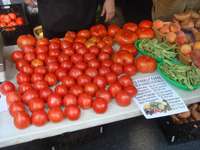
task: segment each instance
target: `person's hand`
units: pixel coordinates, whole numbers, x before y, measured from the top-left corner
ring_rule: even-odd
[[[24,0],[24,1],[27,5],[34,6],[36,5],[34,3],[33,0]]]
[[[112,19],[115,15],[115,0],[105,0],[104,5],[103,3],[103,8],[101,14],[101,16],[104,16],[105,14],[105,20],[106,22]]]

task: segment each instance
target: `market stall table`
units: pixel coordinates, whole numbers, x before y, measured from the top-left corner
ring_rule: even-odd
[[[86,110],[82,111],[81,117],[78,121],[74,121],[74,122],[66,120],[60,123],[54,124],[56,123],[49,123],[44,126],[40,127],[31,126],[27,129],[21,130],[15,128],[10,115],[9,112],[0,112],[0,147],[4,147],[18,144],[30,141],[37,139],[40,139],[57,135],[64,133],[71,132],[79,130],[97,126],[109,123],[126,119],[131,118],[142,115],[138,108],[133,102],[130,106],[126,107],[121,107],[112,102],[109,106],[108,110],[105,114],[99,115],[95,114],[92,110]],[[14,64],[11,62],[9,56],[12,51],[17,49],[17,46],[4,47],[4,55],[6,59],[6,74],[7,80],[10,80],[14,82],[16,72]],[[200,89],[190,92],[185,91],[175,88],[177,87],[172,87],[183,99],[187,104],[198,102],[200,99]],[[139,74],[134,77],[134,79],[144,77],[150,75],[148,74],[143,75]],[[156,74],[158,73],[153,73]]]

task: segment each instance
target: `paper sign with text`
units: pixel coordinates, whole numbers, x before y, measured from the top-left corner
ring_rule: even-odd
[[[135,101],[139,108],[147,119],[149,119],[166,116],[184,112],[188,111],[188,109],[181,97],[176,93],[160,75],[154,75],[152,76],[145,77],[143,78],[137,79],[134,81],[135,85],[138,90],[138,93],[136,97],[135,96]]]

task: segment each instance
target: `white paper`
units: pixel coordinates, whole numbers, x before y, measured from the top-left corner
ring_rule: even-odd
[[[6,101],[6,97],[0,94],[0,112],[3,112],[8,110],[8,107]]]
[[[181,97],[176,93],[160,75],[154,75],[152,76],[146,77],[134,80],[135,84],[135,85],[138,90],[138,93],[136,97],[135,96],[135,101],[139,108],[147,119],[149,119],[166,116],[170,115],[184,112],[188,111],[188,109]]]

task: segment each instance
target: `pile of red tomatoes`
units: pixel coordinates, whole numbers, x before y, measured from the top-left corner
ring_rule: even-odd
[[[6,97],[10,113],[13,117],[15,126],[20,129],[26,128],[31,124],[38,126],[43,126],[49,121],[56,123],[63,121],[65,117],[69,120],[77,120],[80,118],[82,110],[91,109],[96,113],[99,114],[105,113],[109,108],[109,104],[114,101],[120,106],[124,107],[130,105],[132,101],[132,97],[136,95],[137,91],[132,81],[131,77],[137,73],[134,56],[138,53],[132,43],[137,39],[137,35],[128,28],[128,25],[122,29],[115,25],[111,25],[107,28],[103,25],[96,25],[87,30],[82,30],[77,33],[69,31],[62,40],[55,38],[49,40],[45,38],[37,40],[31,35],[22,35],[18,38],[17,43],[20,49],[13,52],[11,56],[18,72],[16,76],[18,87],[9,81],[4,82],[1,86],[1,92],[6,95]],[[112,47],[115,41],[121,44],[119,51],[115,52]],[[128,33],[128,37],[124,37],[127,35],[120,32],[126,32]],[[132,37],[129,39],[129,33]],[[128,38],[125,40],[122,37]],[[131,34],[135,37],[133,38]]]

